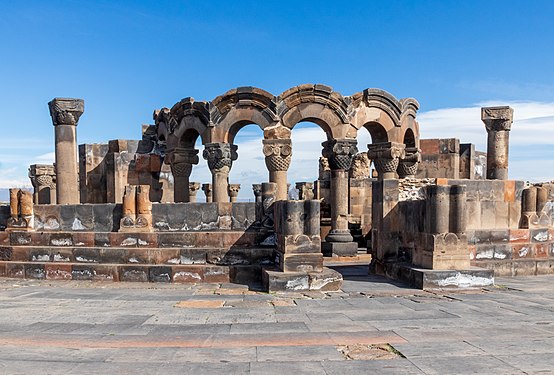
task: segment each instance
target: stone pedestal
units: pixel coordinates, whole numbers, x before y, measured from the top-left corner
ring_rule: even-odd
[[[481,119],[485,124],[488,136],[487,141],[487,179],[499,179],[504,180],[508,179],[508,163],[509,141],[509,134],[513,119],[513,109],[507,106],[501,107],[485,107],[481,109]]]
[[[29,169],[29,177],[34,188],[34,204],[56,204],[56,180],[55,167],[51,165],[32,164]]]
[[[228,187],[228,192],[230,200],[230,202],[237,202],[238,196],[240,189],[241,185],[239,184],[229,184]]]
[[[201,186],[199,182],[189,182],[188,195],[188,201],[191,202],[196,202],[197,200],[197,194],[200,187]]]
[[[287,172],[290,165],[292,154],[292,147],[290,139],[263,139],[263,151],[265,158],[265,162],[269,172],[269,181],[277,184],[276,200],[286,200],[288,196]]]
[[[57,204],[76,204],[80,203],[77,154],[76,128],[80,117],[84,111],[84,101],[81,99],[56,98],[48,103],[55,131],[55,152],[57,195]]]
[[[202,156],[207,160],[212,176],[213,200],[215,202],[229,202],[228,189],[228,178],[232,163],[238,157],[236,145],[225,143],[209,143],[205,145],[205,149]]]
[[[369,159],[373,160],[376,171],[377,171],[379,180],[396,178],[396,174],[399,164],[401,158],[404,158],[405,154],[405,145],[400,143],[392,142],[386,142],[384,143],[378,143],[368,144],[368,149],[367,154]]]
[[[331,170],[330,203],[331,211],[331,229],[325,240],[323,247],[324,254],[329,256],[333,255],[340,256],[355,256],[357,253],[357,243],[353,242],[353,238],[348,227],[348,172],[351,166],[352,158],[358,151],[356,145],[356,140],[348,139],[340,139],[327,141],[323,143],[323,155],[328,159]]]
[[[171,168],[174,180],[174,202],[190,202],[189,193],[189,180],[193,165],[197,165],[199,161],[198,154],[198,150],[194,149],[176,148],[169,156]]]

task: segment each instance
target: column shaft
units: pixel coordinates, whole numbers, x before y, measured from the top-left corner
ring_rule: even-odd
[[[80,203],[80,199],[78,177],[77,149],[76,136],[76,126],[72,125],[57,125],[55,128],[55,153],[57,192],[57,204],[76,204]]]

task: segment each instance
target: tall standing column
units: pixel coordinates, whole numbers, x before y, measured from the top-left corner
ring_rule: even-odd
[[[500,107],[487,107],[481,108],[481,119],[485,124],[488,135],[487,144],[487,179],[498,179],[503,180],[508,179],[508,164],[509,142],[509,133],[513,119],[513,109],[507,105]]]
[[[269,171],[269,181],[277,184],[277,189],[276,200],[286,200],[288,196],[287,172],[290,165],[292,154],[291,139],[263,139],[263,150],[266,165]]]
[[[174,178],[174,202],[190,202],[189,187],[189,181],[192,170],[192,166],[199,163],[198,150],[194,149],[176,148],[172,153],[170,157],[171,170]]]
[[[237,146],[229,143],[207,143],[203,155],[204,159],[206,159],[212,175],[213,201],[216,202],[229,202],[228,189],[228,178],[232,163],[238,157],[237,150]]]
[[[84,111],[84,103],[83,99],[56,98],[48,103],[51,117],[55,130],[55,152],[57,196],[57,204],[76,204],[80,203],[80,199],[78,175],[76,128],[80,117]]]
[[[357,252],[357,245],[354,241],[348,227],[348,205],[349,199],[348,176],[348,172],[351,166],[353,156],[358,153],[357,141],[353,139],[337,139],[327,141],[322,144],[323,148],[323,156],[328,159],[331,172],[330,197],[331,219],[331,230],[325,239],[327,244],[323,245],[324,254],[328,255],[347,256],[354,256]]]

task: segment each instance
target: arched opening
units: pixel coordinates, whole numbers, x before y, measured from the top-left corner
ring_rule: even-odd
[[[326,132],[322,130],[322,127],[311,121],[303,121],[296,124],[293,128],[291,133],[292,149],[293,151],[287,179],[291,187],[290,192],[292,198],[298,198],[298,191],[296,191],[296,183],[305,182],[312,183],[320,178],[320,158],[322,155],[322,143],[328,139]]]
[[[190,177],[190,182],[198,183],[198,189],[196,192],[196,202],[206,202],[206,196],[201,187],[205,184],[212,184],[212,176],[210,171],[208,167],[207,161],[203,158],[202,154],[204,149],[201,138],[198,136],[195,140],[193,147],[199,151],[198,154],[199,161],[198,164],[192,166],[192,171]]]
[[[240,189],[238,193],[237,201],[249,202],[253,202],[255,198],[252,189],[252,184],[257,184],[268,181],[268,174],[262,149],[263,132],[259,125],[246,122],[240,122],[231,126],[228,135],[228,142],[237,146],[238,159],[234,161],[229,174],[229,184],[240,184]]]
[[[416,147],[416,142],[414,132],[410,129],[408,128],[405,133],[404,136],[403,142],[406,146],[407,147]]]
[[[363,150],[367,150],[367,145],[372,144],[389,142],[388,134],[385,127],[381,124],[377,122],[368,122],[363,126],[368,132],[358,132],[358,141],[359,149]],[[369,177],[375,176],[375,172],[373,170],[373,161],[370,160],[370,169],[368,172]]]

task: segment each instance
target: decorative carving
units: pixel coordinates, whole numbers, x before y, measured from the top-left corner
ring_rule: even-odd
[[[60,98],[55,98],[48,103],[49,108],[53,123],[54,126],[59,125],[77,125],[80,117],[84,111],[84,102],[82,99]]]
[[[267,167],[269,171],[287,171],[289,167],[291,162],[292,152],[291,139],[263,139],[263,151],[265,158],[265,162]]]
[[[238,194],[240,190],[241,185],[239,184],[229,184],[228,187],[228,192],[230,199],[231,202],[236,202],[237,200]]]
[[[53,165],[43,165],[35,164],[30,166],[28,175],[34,188],[34,199],[36,204],[51,204],[55,203],[56,177],[55,169]],[[48,189],[47,192],[43,190]]]
[[[189,177],[192,171],[192,166],[198,164],[199,160],[198,153],[199,151],[195,149],[181,148],[176,148],[169,156],[171,168],[172,173],[174,177]]]
[[[323,156],[328,159],[331,170],[349,170],[350,168],[353,156],[358,153],[357,142],[355,139],[335,139],[333,140],[329,140],[322,143],[323,149]]]
[[[364,179],[370,177],[370,161],[365,152],[355,154],[352,160],[351,167],[349,171],[349,177],[355,179]]]
[[[207,143],[203,152],[203,156],[208,162],[208,166],[212,172],[224,172],[228,173],[232,165],[232,162],[238,158],[237,149],[238,147],[235,145],[227,143]]]
[[[256,202],[261,202],[262,200],[262,184],[252,184],[252,187]]]
[[[149,197],[150,189],[150,185],[127,185],[125,188],[125,192],[123,198],[123,217],[120,222],[120,232],[137,231],[152,231],[152,203]]]
[[[513,109],[508,106],[500,106],[498,107],[485,107],[481,108],[481,119],[485,124],[487,132],[492,131],[510,131],[513,120]]]
[[[397,170],[399,178],[412,178],[416,175],[421,158],[421,153],[420,149],[413,147],[405,148],[405,153],[404,157],[399,160],[399,164]]]
[[[169,133],[169,132],[173,133],[176,128],[178,124],[176,120],[172,115],[170,109],[165,107],[158,110],[154,110],[153,117],[158,134],[162,133]]]
[[[380,178],[394,178],[394,174],[398,167],[400,158],[404,158],[405,152],[405,145],[400,143],[392,142],[381,143],[369,144],[368,147],[367,155],[369,159],[373,160],[376,169]]]

